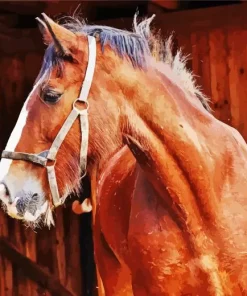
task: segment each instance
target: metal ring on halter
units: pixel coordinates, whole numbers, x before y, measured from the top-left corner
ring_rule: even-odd
[[[78,114],[82,115],[87,112],[89,108],[89,104],[88,101],[84,100],[77,98],[79,99],[76,99],[73,103],[73,109],[75,109],[78,113]],[[83,103],[86,105],[86,108],[82,109],[77,108],[75,104],[78,103],[76,102]]]

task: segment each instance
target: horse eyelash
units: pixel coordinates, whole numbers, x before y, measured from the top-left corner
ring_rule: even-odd
[[[62,94],[62,93],[58,91],[60,90],[55,90],[53,86],[49,85],[49,83],[44,84],[41,88],[41,94],[48,93],[52,95],[53,94]]]
[[[57,96],[59,101],[60,99],[63,94],[63,93],[60,92],[55,90],[52,88],[48,86],[45,87],[41,89],[40,97],[42,100],[43,101],[46,103],[49,103],[45,101],[45,96],[47,95],[51,97],[52,97],[56,98]]]

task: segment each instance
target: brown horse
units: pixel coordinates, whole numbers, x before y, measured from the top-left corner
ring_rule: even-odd
[[[195,86],[192,75],[186,71],[180,52],[173,58],[167,53],[162,57],[162,47],[149,29],[151,18],[134,27],[136,32],[132,33],[107,27],[89,26],[79,22],[71,22],[61,27],[43,14],[43,20],[39,20],[45,41],[48,45],[40,74],[23,108],[15,128],[3,153],[0,166],[1,180],[1,199],[10,215],[34,224],[44,221],[49,226],[52,222],[52,208],[61,204],[71,191],[78,191],[81,178],[86,170],[90,176],[97,169],[98,193],[98,210],[96,220],[95,244],[96,255],[104,285],[108,295],[245,295],[247,291],[246,268],[245,264],[247,236],[244,229],[247,221],[247,211],[245,199],[247,145],[237,131],[214,118],[207,109],[207,100]],[[130,150],[123,148],[126,142]]]

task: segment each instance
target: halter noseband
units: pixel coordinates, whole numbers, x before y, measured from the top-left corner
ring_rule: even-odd
[[[86,176],[87,158],[89,134],[88,111],[88,101],[87,101],[90,88],[92,83],[96,60],[96,42],[95,38],[91,36],[87,36],[88,38],[88,53],[89,51],[88,63],[85,78],[82,85],[79,97],[73,102],[73,107],[71,112],[67,118],[64,123],[53,142],[49,150],[44,151],[38,154],[32,154],[20,152],[15,152],[3,150],[2,154],[2,158],[10,159],[15,160],[22,160],[27,161],[46,167],[48,175],[48,179],[54,207],[61,205],[64,201],[59,195],[55,171],[56,156],[61,145],[67,134],[71,128],[78,116],[80,117],[81,138],[80,157],[80,166],[83,174],[82,177]],[[78,103],[83,103],[87,107],[83,109],[79,109],[76,105]],[[48,165],[50,161],[52,164]]]

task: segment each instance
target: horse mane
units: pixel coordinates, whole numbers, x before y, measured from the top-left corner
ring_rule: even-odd
[[[133,32],[100,25],[90,25],[86,24],[85,20],[81,20],[78,16],[66,16],[61,18],[56,22],[75,33],[83,33],[88,35],[97,37],[101,44],[102,52],[104,52],[105,45],[109,45],[120,57],[129,59],[133,66],[144,69],[149,65],[150,57],[156,61],[164,65],[168,65],[178,79],[175,80],[170,77],[169,78],[185,91],[189,92],[189,94],[197,97],[207,111],[211,112],[211,109],[209,105],[210,99],[202,92],[201,87],[197,85],[195,77],[192,72],[187,67],[188,56],[183,55],[181,48],[178,49],[174,55],[171,49],[173,49],[172,34],[164,41],[162,40],[160,32],[156,33],[151,29],[150,25],[155,16],[154,14],[151,18],[146,18],[139,23],[137,21],[137,14],[135,14],[133,24]],[[59,73],[61,75],[62,68],[61,57],[56,56],[56,53],[52,44],[47,49],[44,57],[44,61],[39,76],[39,78],[54,65],[58,65]],[[158,67],[157,65],[156,70],[162,74],[167,75],[165,67]]]

